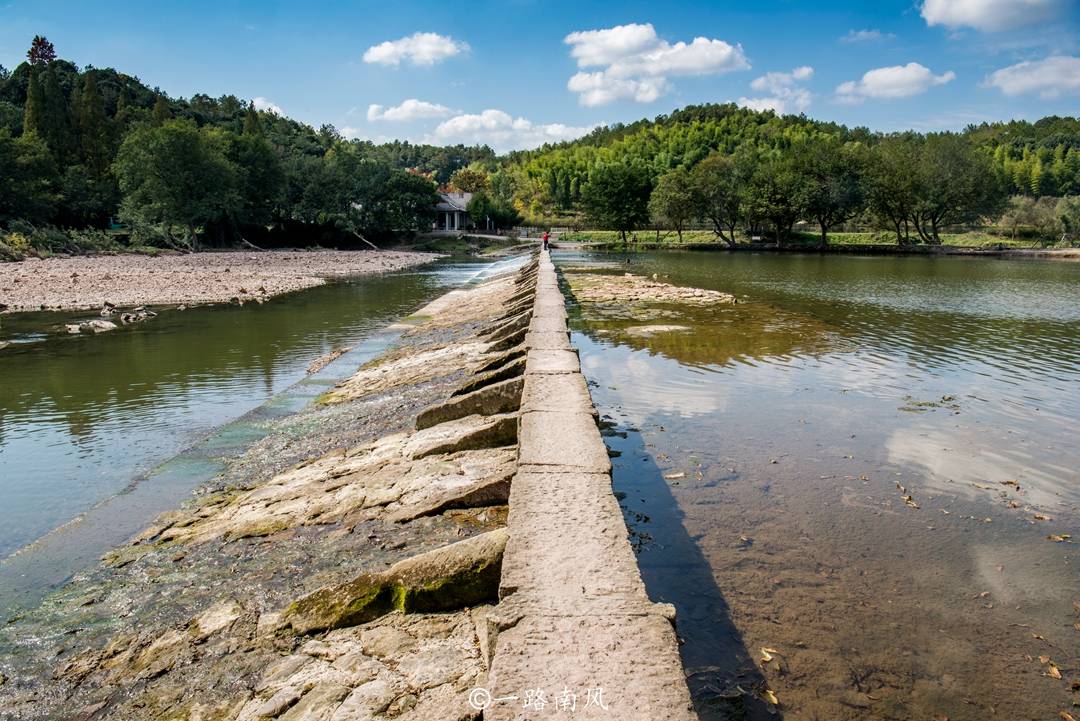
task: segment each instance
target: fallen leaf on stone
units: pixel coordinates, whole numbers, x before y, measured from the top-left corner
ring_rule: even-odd
[[[667,480],[673,480],[680,479],[685,477],[685,472],[675,472],[671,473],[663,474],[663,478]]]
[[[1049,521],[1053,519],[1048,516],[1041,514],[1034,514],[1034,520],[1039,521]]]
[[[1047,536],[1047,539],[1058,543],[1069,542],[1072,536],[1068,534],[1051,534]]]
[[[1060,680],[1062,676],[1059,670],[1055,664],[1051,662],[1048,665],[1048,669],[1047,674],[1052,678]]]
[[[773,705],[779,705],[778,699],[772,690],[767,689],[763,691],[762,696],[763,698]]]
[[[1050,663],[1050,656],[1046,655],[1040,655],[1038,658],[1041,664],[1046,664]]]
[[[1074,624],[1074,628],[1078,631],[1080,631],[1080,622]]]
[[[779,654],[779,651],[771,648],[765,647],[761,648],[762,661],[766,663],[772,661],[774,657],[773,654]]]
[[[1076,721],[1075,717],[1065,711],[1061,711],[1059,714],[1060,718],[1064,721]]]
[[[1046,641],[1045,637],[1039,634],[1032,633],[1032,637],[1037,640],[1041,640]]]
[[[1002,485],[1006,485],[1011,486],[1019,490],[1020,486],[1019,481],[1013,480],[1006,480],[998,482]]]

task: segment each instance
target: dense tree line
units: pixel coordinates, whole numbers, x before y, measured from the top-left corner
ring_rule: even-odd
[[[680,234],[690,224],[707,223],[719,238],[734,245],[737,234],[784,242],[798,221],[816,224],[823,245],[830,230],[853,223],[892,230],[899,244],[939,244],[944,228],[998,220],[1013,193],[1038,197],[1072,195],[1080,189],[1080,119],[1048,117],[1033,124],[1020,121],[972,126],[962,133],[884,134],[796,117],[757,112],[730,105],[695,106],[649,121],[598,129],[580,140],[510,155],[508,171],[514,179],[517,206],[534,216],[553,215],[571,219],[580,211],[595,226],[627,232],[653,222]],[[1039,208],[1054,207],[1056,236],[1062,236],[1069,203],[1045,200]]]
[[[114,69],[83,68],[59,58],[46,38],[35,37],[26,61],[10,72],[0,66],[0,224],[47,245],[62,235],[45,228],[105,228],[122,222],[138,241],[177,246],[232,243],[253,237],[268,242],[340,242],[358,235],[429,227],[432,218],[436,183],[447,183],[455,171],[474,163],[493,165],[496,157],[489,147],[440,147],[399,142],[383,144],[344,139],[331,125],[317,129],[261,109],[234,96],[174,98]]]

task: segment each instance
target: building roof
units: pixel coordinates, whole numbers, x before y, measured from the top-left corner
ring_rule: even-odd
[[[465,192],[447,192],[439,191],[440,200],[435,207],[439,211],[466,211],[469,202],[474,194]]]

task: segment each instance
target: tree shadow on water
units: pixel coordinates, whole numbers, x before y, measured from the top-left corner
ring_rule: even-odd
[[[694,705],[702,721],[751,721],[782,718],[781,710],[764,699],[767,683],[731,618],[729,608],[702,553],[683,525],[683,513],[678,506],[662,473],[647,450],[640,434],[636,430],[618,428],[607,420],[602,423],[604,439],[613,457],[613,486],[622,506],[630,537],[649,596],[653,601],[672,603],[677,611],[676,631],[680,641],[680,651]]]

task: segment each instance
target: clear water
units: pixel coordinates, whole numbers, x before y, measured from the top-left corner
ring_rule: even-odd
[[[702,718],[883,719],[1053,718],[1077,700],[1069,685],[1080,678],[1080,584],[1075,541],[1080,530],[1080,264],[953,258],[862,258],[671,252],[627,256],[562,254],[556,261],[566,270],[592,266],[733,293],[744,302],[701,309],[662,305],[663,319],[643,322],[595,305],[579,307],[572,325],[598,408],[614,425],[606,438],[614,452],[614,476],[651,596],[677,605],[683,657]],[[634,329],[649,322],[682,325],[686,330],[643,335]]]
[[[10,554],[113,497],[130,493],[149,478],[170,491],[152,503],[125,509],[123,523],[137,528],[163,506],[168,507],[216,468],[207,459],[187,462],[206,469],[178,471],[160,464],[207,437],[211,431],[263,404],[305,377],[308,364],[337,347],[357,345],[369,355],[382,346],[376,332],[446,290],[480,274],[491,264],[441,261],[415,269],[332,284],[282,297],[263,305],[193,307],[183,311],[164,308],[156,319],[100,335],[65,335],[62,324],[89,314],[30,313],[0,318],[0,339],[12,342],[0,355],[0,559]],[[214,440],[204,457],[213,457],[212,444],[234,446],[245,442],[243,425]],[[295,405],[311,399],[303,394],[297,399],[283,396],[274,402]],[[352,353],[353,367],[366,358]]]

